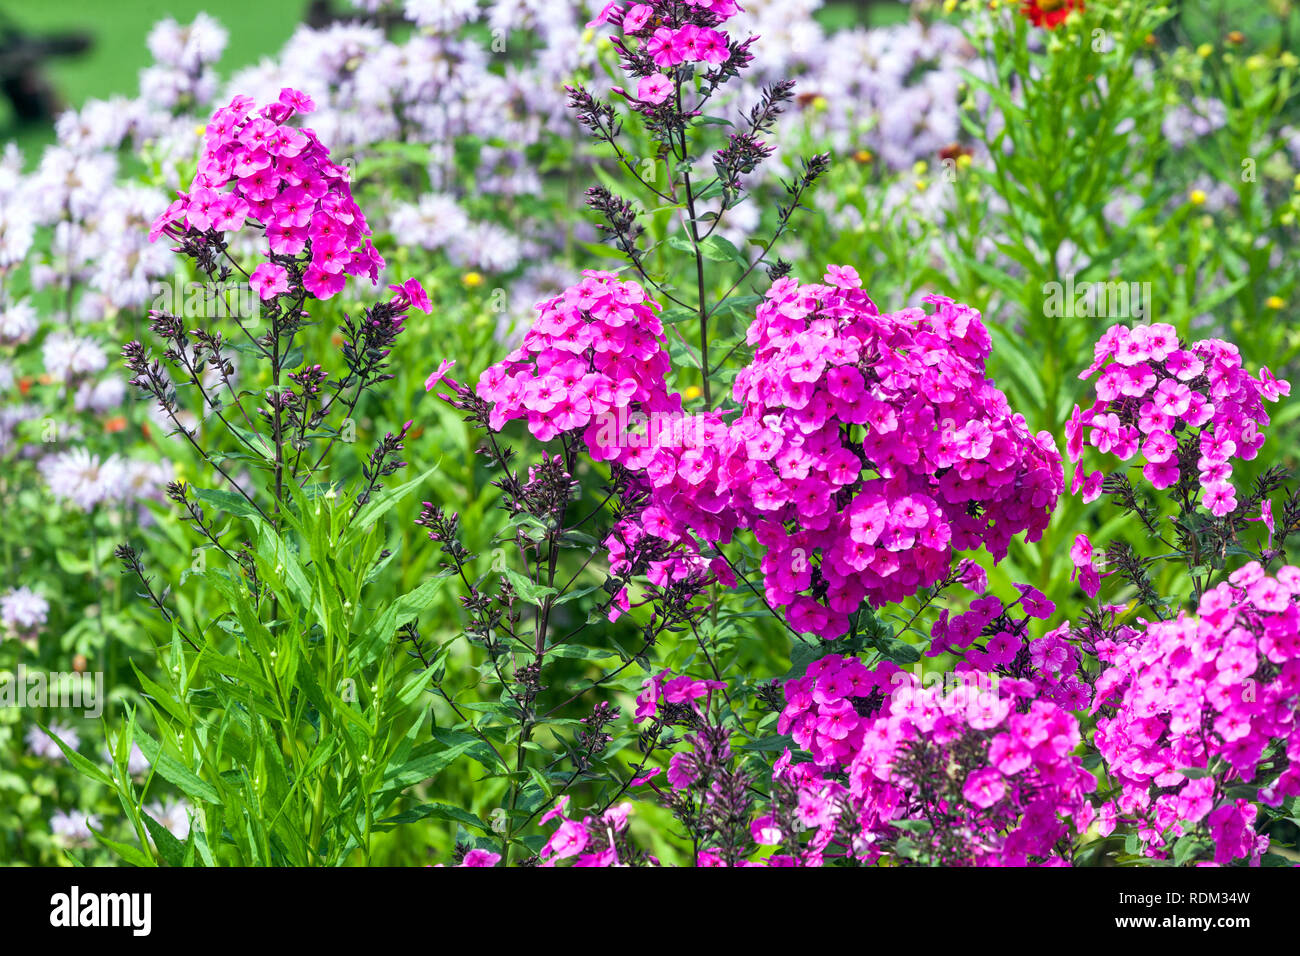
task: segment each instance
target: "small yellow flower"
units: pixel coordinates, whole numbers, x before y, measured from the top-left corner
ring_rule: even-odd
[[[682,396],[687,400],[693,400],[701,396],[703,390],[698,386],[693,385],[686,387]]]
[[[475,288],[483,284],[483,277],[478,271],[471,271],[466,273],[462,277],[462,282],[466,287]]]
[[[823,111],[827,109],[828,105],[828,100],[823,95],[817,95],[812,99],[811,104],[812,108],[817,111]]]
[[[1204,59],[1210,57],[1213,53],[1214,49],[1212,45],[1208,43],[1203,43],[1196,50],[1198,56]]]
[[[924,192],[928,187],[928,182],[923,179],[916,179],[914,182],[914,186],[918,192]]]
[[[1225,38],[1228,43],[1235,45],[1240,45],[1244,43],[1246,38],[1244,34],[1240,31],[1235,30],[1228,33]]]
[[[858,150],[854,155],[855,162],[856,161],[864,164],[872,161],[874,157],[870,150]]]
[[[922,160],[918,160],[913,167],[913,175],[919,177],[925,175],[928,170],[928,165],[926,161]]]
[[[1256,54],[1249,57],[1245,62],[1247,69],[1253,72],[1260,72],[1268,68],[1269,62],[1268,58],[1260,54]]]
[[[1206,193],[1200,189],[1193,189],[1189,195],[1189,200],[1193,206],[1198,207],[1204,205],[1207,199]]]
[[[961,170],[966,170],[971,167],[973,160],[970,154],[963,153],[958,156],[956,160],[957,167]]]
[[[1283,51],[1279,57],[1278,61],[1280,66],[1288,70],[1293,69],[1300,65],[1300,58],[1297,58],[1291,51]]]
[[[206,125],[199,125],[195,127],[195,136],[201,137],[205,135],[206,131]]]
[[[952,14],[956,9],[958,0],[944,0],[943,8],[944,14]]]
[[[1285,304],[1284,300],[1280,297],[1276,295],[1272,295],[1267,298],[1265,302],[1266,307],[1272,310],[1279,310],[1283,308]]]

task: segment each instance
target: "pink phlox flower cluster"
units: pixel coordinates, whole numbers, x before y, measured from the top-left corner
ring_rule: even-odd
[[[351,194],[349,170],[329,160],[329,152],[311,129],[287,125],[294,113],[310,113],[315,107],[308,95],[286,87],[276,101],[258,109],[252,97],[238,96],[215,112],[205,128],[203,150],[193,184],[152,224],[151,241],[165,233],[178,237],[180,223],[196,231],[234,232],[250,221],[265,232],[269,256],[293,259],[303,254],[302,287],[318,299],[328,299],[343,289],[347,276],[367,276],[375,284],[385,263],[370,240],[371,230]],[[250,275],[250,284],[264,300],[289,289],[289,274],[282,261],[257,265]]]
[[[581,867],[602,867],[626,865],[618,856],[617,836],[625,831],[633,808],[631,802],[624,802],[607,810],[599,817],[588,815],[580,819],[570,819],[566,814],[569,801],[568,795],[564,795],[540,818],[543,825],[556,819],[555,829],[540,852],[540,866],[555,867],[568,859],[569,865]]]
[[[728,35],[713,28],[718,26],[738,13],[741,7],[733,0],[687,0],[684,4],[654,0],[649,3],[608,3],[587,26],[593,28],[609,22],[623,33],[624,40],[635,38],[644,52],[658,68],[669,68],[688,63],[702,63],[713,67],[726,61],[729,55]]]
[[[1047,620],[1055,611],[1055,605],[1030,585],[1018,584],[1019,597],[1008,603],[992,594],[973,600],[966,611],[951,616],[947,610],[942,611],[931,630],[931,644],[926,656],[953,654],[960,658],[953,671],[955,676],[976,678],[992,675],[1000,680],[1024,681],[1035,699],[1051,701],[1067,711],[1087,708],[1092,699],[1091,687],[1081,674],[1081,652],[1072,637],[1068,620],[1037,639],[1030,635],[1030,620]]]
[[[727,428],[718,413],[685,415],[680,394],[667,392],[665,380],[670,367],[658,305],[637,282],[620,280],[614,272],[586,271],[581,282],[538,306],[539,316],[515,351],[485,372],[478,382],[478,396],[493,404],[489,424],[497,430],[513,419],[525,419],[533,436],[544,442],[564,433],[580,435],[592,459],[622,465],[635,475],[624,496],[639,502],[606,538],[613,574],[635,565],[648,565],[650,583],[660,585],[698,575],[730,581],[730,573],[719,558],[703,558],[697,535],[711,541],[728,540],[735,525],[726,496],[717,489],[716,475]],[[615,617],[630,606],[623,592],[610,613]],[[632,560],[652,545],[655,554]]]
[[[849,806],[857,823],[848,840],[856,857],[873,862],[896,853],[905,832],[922,847],[930,840],[913,826],[936,816],[945,819],[944,830],[929,847],[946,864],[1005,865],[1069,862],[1056,856],[1055,845],[1073,827],[1082,831],[1094,815],[1087,796],[1096,783],[1073,752],[1082,740],[1075,717],[1051,702],[1031,699],[1035,689],[1026,681],[1003,681],[1013,695],[959,689],[950,693],[921,687],[914,677],[889,665],[870,672],[857,658],[830,656],[814,663],[804,677],[786,685],[787,705],[780,718],[800,746],[807,747],[815,758],[810,765],[778,761],[777,773],[822,796],[809,800],[808,817],[812,826]],[[826,773],[849,775],[846,795],[826,788]],[[891,688],[887,698],[880,698],[885,683]]]
[[[691,107],[682,103],[678,94],[681,81],[698,72],[708,83],[725,82],[753,59],[749,49],[756,36],[737,43],[718,27],[741,10],[733,0],[689,0],[685,3],[656,0],[649,3],[634,3],[625,9],[621,3],[609,3],[588,26],[593,27],[608,22],[622,32],[611,41],[618,51],[624,69],[637,84],[633,92],[614,86],[613,92],[628,99],[635,109],[659,122]],[[744,143],[758,142],[750,135],[744,136]]]
[[[778,720],[777,733],[790,735],[797,746],[810,755],[815,766],[825,768],[846,766],[861,747],[864,733],[887,699],[901,686],[907,685],[911,677],[892,662],[884,662],[870,670],[856,657],[841,657],[832,655],[821,658],[809,665],[803,676],[786,681],[783,690],[787,702]]]
[[[596,461],[635,462],[646,454],[640,426],[652,415],[680,413],[680,398],[669,398],[664,382],[669,366],[657,304],[637,282],[620,280],[614,272],[584,271],[582,281],[537,306],[539,315],[517,349],[482,373],[476,393],[493,405],[489,426],[498,430],[511,420],[524,419],[535,438],[546,442],[565,432],[582,432],[591,455]]]
[[[726,688],[725,682],[714,680],[698,679],[685,675],[671,676],[671,671],[666,669],[643,680],[642,691],[636,698],[636,708],[634,714],[634,722],[639,723],[647,719],[655,718],[663,704],[686,705],[701,713],[700,699],[705,701],[703,706],[706,711],[713,691]]]
[[[983,371],[991,341],[976,312],[942,297],[930,297],[935,313],[914,309],[882,316],[850,267],[832,267],[823,286],[783,279],[774,284],[748,332],[755,362],[738,375],[733,392],[743,411],[729,424],[716,412],[684,415],[681,397],[665,388],[669,363],[657,306],[640,285],[610,273],[586,272],[582,282],[539,306],[539,316],[518,350],[483,373],[477,393],[492,404],[491,428],[521,417],[540,441],[579,431],[593,459],[621,464],[639,479],[629,491],[642,501],[606,541],[614,570],[646,564],[631,557],[651,536],[671,545],[672,555],[651,555],[652,584],[708,573],[727,580],[723,565],[702,555],[707,545],[727,542],[738,527],[750,528],[766,550],[762,562],[767,599],[784,607],[795,629],[829,638],[840,636],[863,599],[894,602],[940,581],[952,568],[954,551],[984,547],[999,561],[1016,533],[1037,540],[1064,485],[1062,463],[1048,432],[1033,437]],[[621,594],[613,615],[627,609],[627,596]]]
[[[501,859],[501,854],[492,851],[475,848],[466,852],[461,862],[455,864],[456,867],[477,868],[494,868]],[[433,864],[437,867],[443,867],[445,864]]]
[[[1201,505],[1218,518],[1237,508],[1236,490],[1231,482],[1233,459],[1252,460],[1265,440],[1262,430],[1270,421],[1263,405],[1290,393],[1289,383],[1278,380],[1264,367],[1256,379],[1244,369],[1237,347],[1216,338],[1198,341],[1183,349],[1172,326],[1165,324],[1129,328],[1113,325],[1094,346],[1095,361],[1079,375],[1084,380],[1098,373],[1095,402],[1084,410],[1076,406],[1066,428],[1066,453],[1075,467],[1071,489],[1088,503],[1100,496],[1105,475],[1100,469],[1088,472],[1079,464],[1088,445],[1123,462],[1141,457],[1144,477],[1158,490],[1180,485],[1201,493]]]
[[[737,513],[766,549],[762,564],[768,601],[786,607],[795,629],[833,639],[846,631],[849,615],[865,600],[894,603],[941,580],[951,569],[954,551],[984,547],[999,561],[1016,533],[1034,541],[1041,535],[1064,484],[1061,459],[1048,432],[1033,435],[984,372],[992,341],[975,311],[941,296],[926,297],[936,312],[913,309],[883,315],[860,287],[852,270],[833,266],[825,284],[805,284],[786,277],[773,284],[746,336],[755,351],[753,364],[736,376],[734,395],[744,408],[730,430],[731,447],[718,479]]]
[[[1134,640],[1098,645],[1098,655],[1105,666],[1097,682],[1093,711],[1099,711],[1095,742],[1121,792],[1106,813],[1109,833],[1119,815],[1135,818],[1149,855],[1162,855],[1169,835],[1182,835],[1189,825],[1205,823],[1216,843],[1216,863],[1248,858],[1257,861],[1269,841],[1253,829],[1255,805],[1222,797],[1221,784],[1234,780],[1258,786],[1258,800],[1271,807],[1300,792],[1300,606],[1300,568],[1285,566],[1272,577],[1253,561],[1201,596],[1197,615],[1182,613],[1175,619],[1150,623]],[[1273,780],[1263,766],[1276,760],[1273,749],[1286,753],[1286,768]]]
[[[717,412],[669,419],[670,425],[681,433],[673,435],[667,427],[645,435],[643,444],[625,461],[642,466],[624,489],[625,515],[611,530],[604,543],[609,555],[611,573],[622,574],[643,566],[648,583],[661,587],[695,581],[700,590],[717,580],[730,588],[736,584],[735,574],[722,556],[708,557],[703,553],[709,545],[729,541],[736,527],[736,516],[729,506],[729,496],[718,490],[716,475],[720,455],[717,446],[725,441],[726,427]],[[618,608],[627,610],[626,593],[619,595]]]

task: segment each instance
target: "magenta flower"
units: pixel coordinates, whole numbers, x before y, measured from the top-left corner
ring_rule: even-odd
[[[894,843],[906,834],[913,845],[921,831],[903,829],[902,821],[923,819],[940,808],[948,824],[940,836],[946,847],[927,844],[944,864],[1023,865],[1031,859],[1058,859],[1056,845],[1072,831],[1084,831],[1094,816],[1087,795],[1096,783],[1073,752],[1082,738],[1075,718],[1053,703],[1032,700],[1021,713],[1003,696],[921,689],[914,677],[887,663],[868,671],[857,658],[829,656],[812,663],[803,677],[788,681],[777,731],[788,734],[813,757],[813,764],[778,760],[774,775],[799,794],[798,819],[805,829],[801,863],[812,866],[833,850],[870,863],[892,855]],[[753,822],[755,842],[775,844],[784,836],[770,815]],[[841,737],[846,710],[854,727]],[[873,700],[884,700],[875,710],[858,711]],[[1013,688],[1015,693],[1033,695],[1033,686]],[[845,818],[854,821],[845,832],[838,829]]]
[[[644,720],[654,716],[657,711],[657,703],[661,696],[665,677],[672,672],[663,669],[658,675],[646,678],[643,684],[643,690],[636,698],[637,706],[634,715],[634,722],[639,723]]]
[[[720,64],[727,60],[730,54],[728,43],[725,34],[715,30],[704,28],[695,31],[688,37],[688,57],[693,60],[714,65]]]
[[[370,231],[363,214],[351,196],[348,170],[329,160],[329,153],[311,130],[285,126],[295,113],[309,113],[315,106],[308,95],[286,87],[275,101],[255,113],[252,98],[239,96],[215,112],[205,128],[204,147],[190,191],[182,194],[154,223],[149,236],[154,240],[165,234],[180,239],[184,228],[200,231],[236,232],[250,223],[265,232],[270,255],[296,257],[309,251],[303,287],[317,298],[328,298],[342,290],[346,276],[369,276],[374,283],[384,263],[369,240]]]
[[[654,12],[651,6],[644,4],[634,4],[622,18],[621,27],[625,34],[632,35],[639,33],[650,20]]]
[[[281,293],[287,292],[289,288],[288,275],[285,269],[281,266],[270,263],[261,263],[254,269],[249,278],[250,285],[258,294],[260,299],[265,300],[270,299]]]
[[[397,313],[405,312],[409,309],[414,308],[426,314],[431,314],[431,304],[428,294],[419,281],[414,278],[410,278],[400,285],[390,285],[389,289],[395,293],[390,304]]]
[[[956,550],[986,546],[998,560],[1016,532],[1038,537],[1065,482],[1059,458],[1049,435],[1032,436],[982,372],[990,342],[974,311],[934,296],[935,315],[913,310],[883,316],[862,290],[855,270],[832,265],[826,273],[830,284],[801,286],[791,278],[776,282],[747,334],[756,360],[736,377],[734,393],[743,410],[731,426],[728,451],[720,460],[719,481],[740,517],[768,550],[763,565],[768,602],[787,607],[791,625],[827,638],[845,633],[848,616],[862,600],[897,601],[947,574]],[[792,578],[787,556],[799,552],[829,585],[825,598],[816,601],[803,595],[811,581]]]
[[[585,848],[589,840],[586,829],[579,823],[565,818],[546,844],[542,852],[557,859],[562,859],[577,855]]]
[[[1217,339],[1200,341],[1183,350],[1171,325],[1128,328],[1118,325],[1108,330],[1095,347],[1095,362],[1079,376],[1083,379],[1100,372],[1096,388],[1097,402],[1085,409],[1076,406],[1065,430],[1067,456],[1078,465],[1088,445],[1123,462],[1141,453],[1147,460],[1142,475],[1157,489],[1180,487],[1191,499],[1199,489],[1201,506],[1219,518],[1236,509],[1236,495],[1231,483],[1233,459],[1252,460],[1265,440],[1262,429],[1270,420],[1262,404],[1289,393],[1289,386],[1262,369],[1258,381],[1244,370],[1237,347]],[[1199,453],[1198,473],[1185,472],[1178,464],[1181,457]],[[1100,493],[1100,480],[1083,488],[1085,502]],[[1077,470],[1072,492],[1080,492]]]
[[[1148,856],[1167,857],[1169,838],[1203,825],[1214,843],[1214,862],[1258,861],[1269,840],[1255,830],[1256,806],[1223,793],[1230,786],[1254,785],[1260,801],[1272,806],[1300,793],[1300,767],[1294,759],[1277,763],[1275,753],[1300,754],[1300,727],[1295,720],[1300,698],[1300,569],[1287,566],[1270,577],[1257,562],[1236,570],[1228,580],[1202,595],[1197,614],[1147,624],[1129,641],[1098,646],[1104,668],[1097,682],[1093,712],[1099,712],[1095,742],[1120,790],[1113,811],[1133,821]],[[1183,774],[1184,767],[1202,771],[1194,777]]]
[[[658,67],[670,67],[678,65],[686,60],[690,45],[691,35],[685,26],[676,32],[668,27],[658,27],[646,42],[644,48]]]
[[[1001,772],[993,768],[986,768],[969,775],[963,787],[963,794],[970,803],[982,809],[988,809],[1000,801],[1006,793]]]
[[[1089,597],[1095,597],[1100,589],[1100,575],[1093,563],[1094,553],[1093,545],[1085,534],[1077,534],[1075,541],[1070,550],[1070,557],[1075,569],[1071,576],[1071,580],[1078,580],[1080,586]]]
[[[456,364],[454,360],[443,360],[438,367],[425,381],[425,388],[426,392],[431,391],[437,384],[443,380],[447,373]]]
[[[673,92],[673,85],[671,80],[662,73],[654,73],[639,80],[637,96],[642,101],[657,105],[664,102]]]

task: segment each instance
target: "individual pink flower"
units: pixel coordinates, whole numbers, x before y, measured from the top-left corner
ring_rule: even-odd
[[[288,291],[289,287],[287,271],[281,266],[270,263],[261,263],[254,269],[249,278],[249,283],[263,301],[273,298],[277,295]]]
[[[632,6],[622,18],[621,27],[624,33],[629,35],[639,33],[650,19],[655,11],[648,5],[639,3]]]
[[[456,364],[455,360],[444,360],[440,364],[438,368],[426,378],[425,387],[426,392],[432,391],[435,386],[444,379],[452,367]]]
[[[1229,482],[1215,482],[1204,486],[1203,491],[1202,504],[1215,516],[1221,517],[1233,511],[1237,505],[1235,494],[1235,489]]]
[[[427,292],[416,278],[410,278],[400,285],[390,285],[389,289],[395,293],[391,303],[396,312],[404,312],[411,308],[416,309],[426,314],[431,314],[431,303]]]
[[[1075,569],[1071,576],[1071,580],[1078,580],[1081,588],[1091,597],[1095,597],[1100,588],[1100,576],[1093,563],[1094,555],[1093,545],[1085,534],[1078,534],[1070,550],[1070,557]]]
[[[656,105],[663,103],[673,92],[673,85],[671,80],[662,73],[655,73],[648,76],[641,78],[638,84],[637,99]]]
[[[1005,796],[1005,787],[1001,773],[997,770],[992,768],[986,768],[970,775],[965,782],[963,789],[963,795],[974,805],[983,809],[990,808]]]

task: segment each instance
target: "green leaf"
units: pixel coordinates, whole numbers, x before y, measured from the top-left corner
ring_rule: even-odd
[[[342,543],[345,545],[354,541],[364,533],[377,520],[426,481],[430,475],[438,469],[439,465],[435,464],[414,478],[395,487],[386,490],[363,506],[352,521],[350,528]]]
[[[431,778],[452,764],[457,759],[471,749],[478,741],[472,738],[444,748],[438,742],[429,742],[417,751],[433,746],[442,747],[434,751],[424,753],[395,768],[390,767],[384,776],[384,789],[403,789]]]
[[[1173,859],[1175,866],[1184,866],[1189,858],[1204,847],[1203,842],[1197,837],[1191,834],[1187,834],[1177,840],[1174,846]]]
[[[202,489],[194,487],[194,493],[200,500],[213,505],[230,514],[245,518],[259,518],[260,516],[254,507],[243,497],[233,492],[216,489]]]
[[[164,752],[160,743],[142,731],[137,731],[136,742],[158,775],[174,785],[193,800],[218,806],[222,804],[220,794],[212,785],[203,780],[176,758]]]
[[[618,655],[616,651],[611,649],[586,647],[572,642],[566,642],[548,647],[546,653],[551,656],[559,658],[583,660],[600,660]]]
[[[901,639],[894,637],[882,637],[871,642],[882,654],[887,659],[897,664],[903,665],[915,663],[921,659],[921,652],[917,647]]]
[[[106,837],[100,832],[91,827],[92,834],[98,843],[117,854],[122,860],[130,865],[138,867],[155,867],[156,863],[151,854],[136,846],[115,841]]]
[[[76,751],[70,748],[59,738],[50,732],[46,726],[38,722],[37,726],[53,740],[69,761],[79,772],[88,777],[111,788],[115,786],[114,782],[107,772],[101,767],[93,763]]]
[[[415,807],[396,815],[384,819],[375,824],[373,830],[386,831],[394,829],[398,826],[426,819],[434,819],[457,822],[489,834],[492,832],[490,825],[475,815],[459,807],[441,803],[429,803]]]
[[[749,261],[735,245],[721,235],[715,234],[701,241],[700,248],[702,255],[711,261],[731,261],[748,268]]]
[[[752,751],[765,753],[783,751],[786,747],[795,748],[793,738],[789,735],[769,735],[742,746],[738,749],[745,751]]]
[[[502,571],[509,581],[516,594],[523,600],[532,604],[538,604],[548,597],[551,597],[559,593],[557,588],[536,584],[522,574],[510,568],[506,568]]]
[[[163,859],[169,866],[179,867],[184,866],[187,856],[187,848],[191,841],[182,843],[165,827],[159,823],[148,813],[144,811],[143,818],[146,827],[155,845]]]

